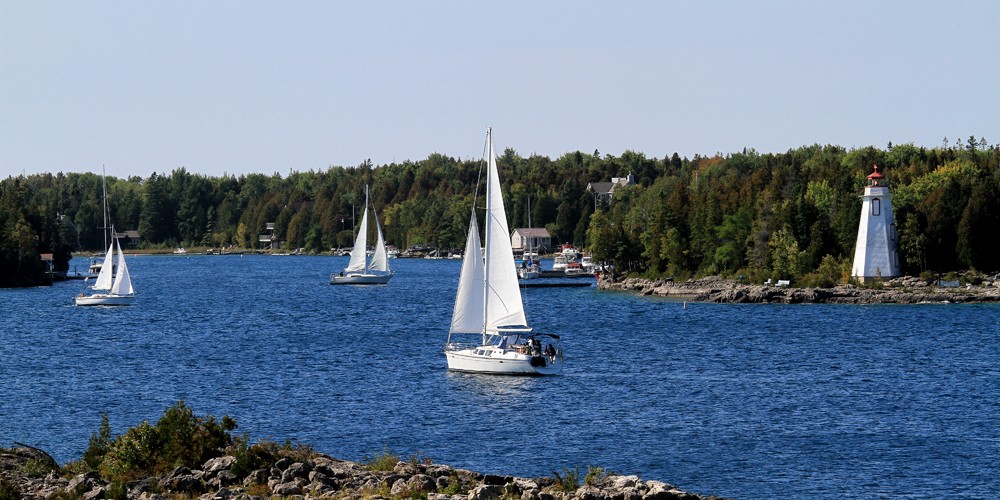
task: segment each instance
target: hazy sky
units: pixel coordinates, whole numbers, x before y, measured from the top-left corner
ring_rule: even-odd
[[[177,167],[208,175],[324,170],[328,167],[423,159],[435,152],[459,158],[480,158],[487,126],[493,126],[498,151],[509,146],[525,157],[534,153],[555,158],[572,151],[618,155],[629,149],[653,157],[736,152],[746,147],[773,153],[812,143],[885,147],[888,142],[932,146],[971,135],[1000,143],[1000,1],[664,1],[636,2],[546,1],[250,2],[0,1],[0,178],[23,173],[100,171],[102,163],[116,177],[168,173]]]

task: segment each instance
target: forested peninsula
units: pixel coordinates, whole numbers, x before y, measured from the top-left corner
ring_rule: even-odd
[[[896,217],[902,271],[912,276],[968,270],[1000,271],[1000,147],[975,136],[930,148],[909,144],[856,148],[817,144],[765,155],[750,149],[735,153],[682,158],[676,153],[655,159],[629,150],[618,156],[572,152],[555,159],[537,155],[523,157],[510,147],[498,158],[511,228],[528,227],[529,214],[534,227],[547,227],[554,243],[569,243],[589,249],[596,261],[612,265],[614,274],[678,280],[715,275],[759,282],[782,279],[800,286],[830,287],[848,282],[866,177],[876,164],[887,180]],[[107,176],[109,219],[117,231],[138,230],[137,251],[186,247],[260,249],[259,235],[273,222],[273,234],[283,248],[322,253],[351,245],[354,213],[364,202],[364,186],[368,185],[382,221],[387,242],[401,248],[424,245],[461,251],[482,161],[432,154],[427,159],[375,166],[369,161],[353,167],[332,166],[323,171],[213,176],[191,174],[183,167],[147,178]],[[0,286],[32,286],[46,282],[41,254],[51,254],[55,269],[64,271],[73,252],[97,252],[104,245],[101,175],[88,173],[54,173],[0,179]],[[589,186],[632,174],[636,183],[615,189],[612,197],[598,196]]]

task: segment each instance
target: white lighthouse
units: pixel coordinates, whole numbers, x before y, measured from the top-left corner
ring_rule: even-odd
[[[883,175],[879,173],[876,165],[872,174],[867,177],[869,182],[864,191],[862,208],[852,270],[852,275],[863,281],[869,281],[880,278],[889,278],[899,276],[898,242],[889,191]]]

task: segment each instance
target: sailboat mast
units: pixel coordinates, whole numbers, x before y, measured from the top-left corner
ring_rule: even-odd
[[[489,310],[489,285],[491,254],[491,219],[493,216],[491,199],[491,181],[494,174],[494,164],[492,138],[492,131],[490,126],[487,132],[487,154],[486,209],[485,240],[485,256],[484,283],[483,332],[482,341],[485,345],[487,337],[487,329]]]
[[[367,246],[366,244],[365,253],[365,263],[366,261],[365,269],[365,273],[369,273],[372,263],[372,259],[369,259],[367,253]],[[364,209],[366,215],[369,207],[369,187],[366,183],[366,199]],[[366,233],[366,243],[367,241],[367,225],[363,229]]]
[[[106,170],[104,165],[102,165],[102,183],[103,205],[103,223],[102,232],[104,243],[104,247],[108,247],[108,208],[106,184]]]
[[[529,254],[532,253],[532,232],[531,215],[531,211],[530,194],[527,201],[528,215],[527,219],[528,221],[528,248]]]

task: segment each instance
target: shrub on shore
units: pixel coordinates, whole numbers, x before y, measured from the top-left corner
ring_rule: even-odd
[[[81,461],[67,465],[68,470],[79,472],[96,471],[105,479],[111,481],[129,481],[148,474],[161,473],[180,466],[196,467],[233,443],[231,432],[236,428],[236,422],[226,415],[219,421],[214,416],[198,417],[182,400],[165,410],[162,417],[152,426],[147,420],[117,436],[113,437],[106,413],[103,417],[98,433],[91,435],[90,441]]]

